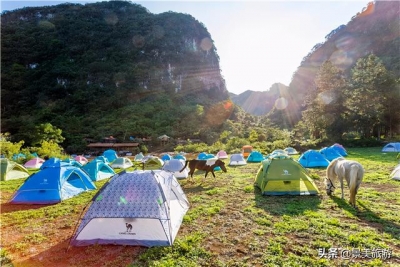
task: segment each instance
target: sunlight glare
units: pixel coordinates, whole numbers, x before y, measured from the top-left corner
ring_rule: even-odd
[[[275,102],[275,108],[279,110],[287,109],[285,108],[288,106],[288,102],[286,98],[282,97],[278,98]]]

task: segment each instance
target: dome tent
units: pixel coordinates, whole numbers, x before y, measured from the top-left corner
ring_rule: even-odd
[[[387,144],[382,148],[382,152],[400,152],[400,142],[392,142]]]
[[[262,195],[317,195],[319,192],[317,187],[311,178],[307,175],[307,170],[289,156],[283,156],[281,155],[276,157],[270,157],[262,162],[255,179],[255,184],[261,191]]]
[[[247,158],[247,162],[249,163],[250,162],[254,162],[258,163],[264,160],[264,156],[258,151],[254,151],[254,149],[249,155]]]
[[[243,154],[239,153],[241,154],[232,154],[230,157],[229,166],[237,166],[246,165],[247,163],[244,157],[243,158]]]
[[[123,172],[118,174],[105,184],[93,198],[91,204],[82,218],[79,226],[72,238],[70,244],[74,246],[84,246],[98,244],[128,245],[149,247],[158,246],[171,246],[175,240],[184,216],[189,207],[189,203],[181,187],[172,173],[160,170],[152,171],[145,171]]]
[[[316,150],[308,150],[302,154],[298,160],[298,161],[302,166],[307,168],[320,167],[326,167],[328,166],[330,162],[320,153]]]
[[[131,160],[129,158],[125,157],[121,157],[117,158],[112,162],[110,166],[113,168],[116,168],[125,169],[133,166],[133,164]]]
[[[217,158],[222,159],[226,159],[228,158],[228,154],[223,150],[221,150],[217,153],[216,157],[217,155]]]
[[[338,150],[333,147],[325,147],[318,151],[324,156],[324,157],[330,161],[331,161],[337,158],[342,157],[342,156],[338,151]]]
[[[104,151],[102,156],[106,157],[108,161],[109,162],[111,163],[118,158],[118,156],[115,150],[111,149],[107,149],[109,150]]]
[[[188,168],[183,169],[185,165],[185,161],[184,160],[176,159],[171,159],[171,160],[164,162],[166,163],[162,166],[162,170],[168,171],[173,173],[176,178],[187,178],[189,173],[189,172]],[[182,172],[179,171],[182,170]]]
[[[24,164],[24,167],[28,169],[39,169],[45,161],[44,159],[37,157],[32,159],[31,159]]]
[[[13,161],[11,161],[6,158],[1,158],[0,164],[1,178],[0,180],[3,181],[26,178],[30,175],[28,170],[23,166]]]
[[[91,161],[87,164],[82,167],[83,170],[87,172],[92,181],[97,181],[109,178],[115,175],[115,171],[107,164],[100,160],[95,159]]]
[[[59,163],[52,166],[49,166],[30,176],[14,194],[10,202],[13,204],[52,204],[60,202],[63,200],[73,197],[85,191],[97,189],[96,187],[92,182],[86,172],[65,162],[57,162]]]

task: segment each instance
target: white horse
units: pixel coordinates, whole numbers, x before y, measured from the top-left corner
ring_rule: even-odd
[[[338,177],[340,182],[341,187],[342,199],[344,198],[343,188],[344,186],[343,181],[344,177],[350,190],[350,204],[356,209],[356,203],[355,198],[358,190],[363,178],[364,173],[364,169],[362,165],[356,161],[348,160],[341,158],[337,158],[330,162],[328,168],[327,166],[325,183],[326,187],[326,191],[328,195],[331,195],[335,188],[332,181],[336,177]]]

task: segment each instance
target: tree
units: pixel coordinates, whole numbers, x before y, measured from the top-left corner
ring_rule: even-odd
[[[346,87],[346,83],[343,72],[334,65],[328,60],[323,63],[318,72],[314,81],[316,86],[311,90],[306,98],[306,109],[303,113],[303,122],[310,130],[312,137],[316,139],[329,137],[340,138],[342,133],[342,127],[337,127],[343,119],[342,118],[342,113],[343,109],[342,105],[343,91]]]
[[[4,155],[6,158],[11,159],[13,155],[17,154],[21,151],[20,150],[24,143],[24,141],[20,141],[16,143],[13,143],[9,141],[10,137],[10,134],[8,133],[0,133],[0,154]]]
[[[44,124],[40,124],[40,125],[35,127],[35,131],[32,143],[32,145],[36,145],[40,144],[44,141],[51,142],[58,144],[63,142],[65,138],[60,134],[62,134],[62,130],[56,127],[49,123],[45,123]]]
[[[354,67],[351,71],[352,75],[351,80],[351,88],[346,93],[346,98],[345,105],[348,111],[347,113],[348,119],[355,125],[355,130],[360,132],[363,137],[368,138],[372,136],[374,128],[378,127],[379,130],[384,121],[385,108],[385,104],[391,91],[392,81],[387,70],[380,59],[373,54],[371,54],[363,58],[359,59]],[[380,132],[378,129],[377,137],[380,138]]]

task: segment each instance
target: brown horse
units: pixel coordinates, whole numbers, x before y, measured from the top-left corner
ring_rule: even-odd
[[[215,179],[214,168],[219,167],[225,172],[227,172],[224,162],[218,159],[211,165],[207,165],[207,160],[201,160],[193,159],[191,160],[186,160],[185,165],[180,171],[181,172],[186,168],[188,164],[190,169],[189,173],[191,178],[193,179],[193,174],[196,169],[205,171],[205,174],[204,179],[205,179],[210,171]]]

